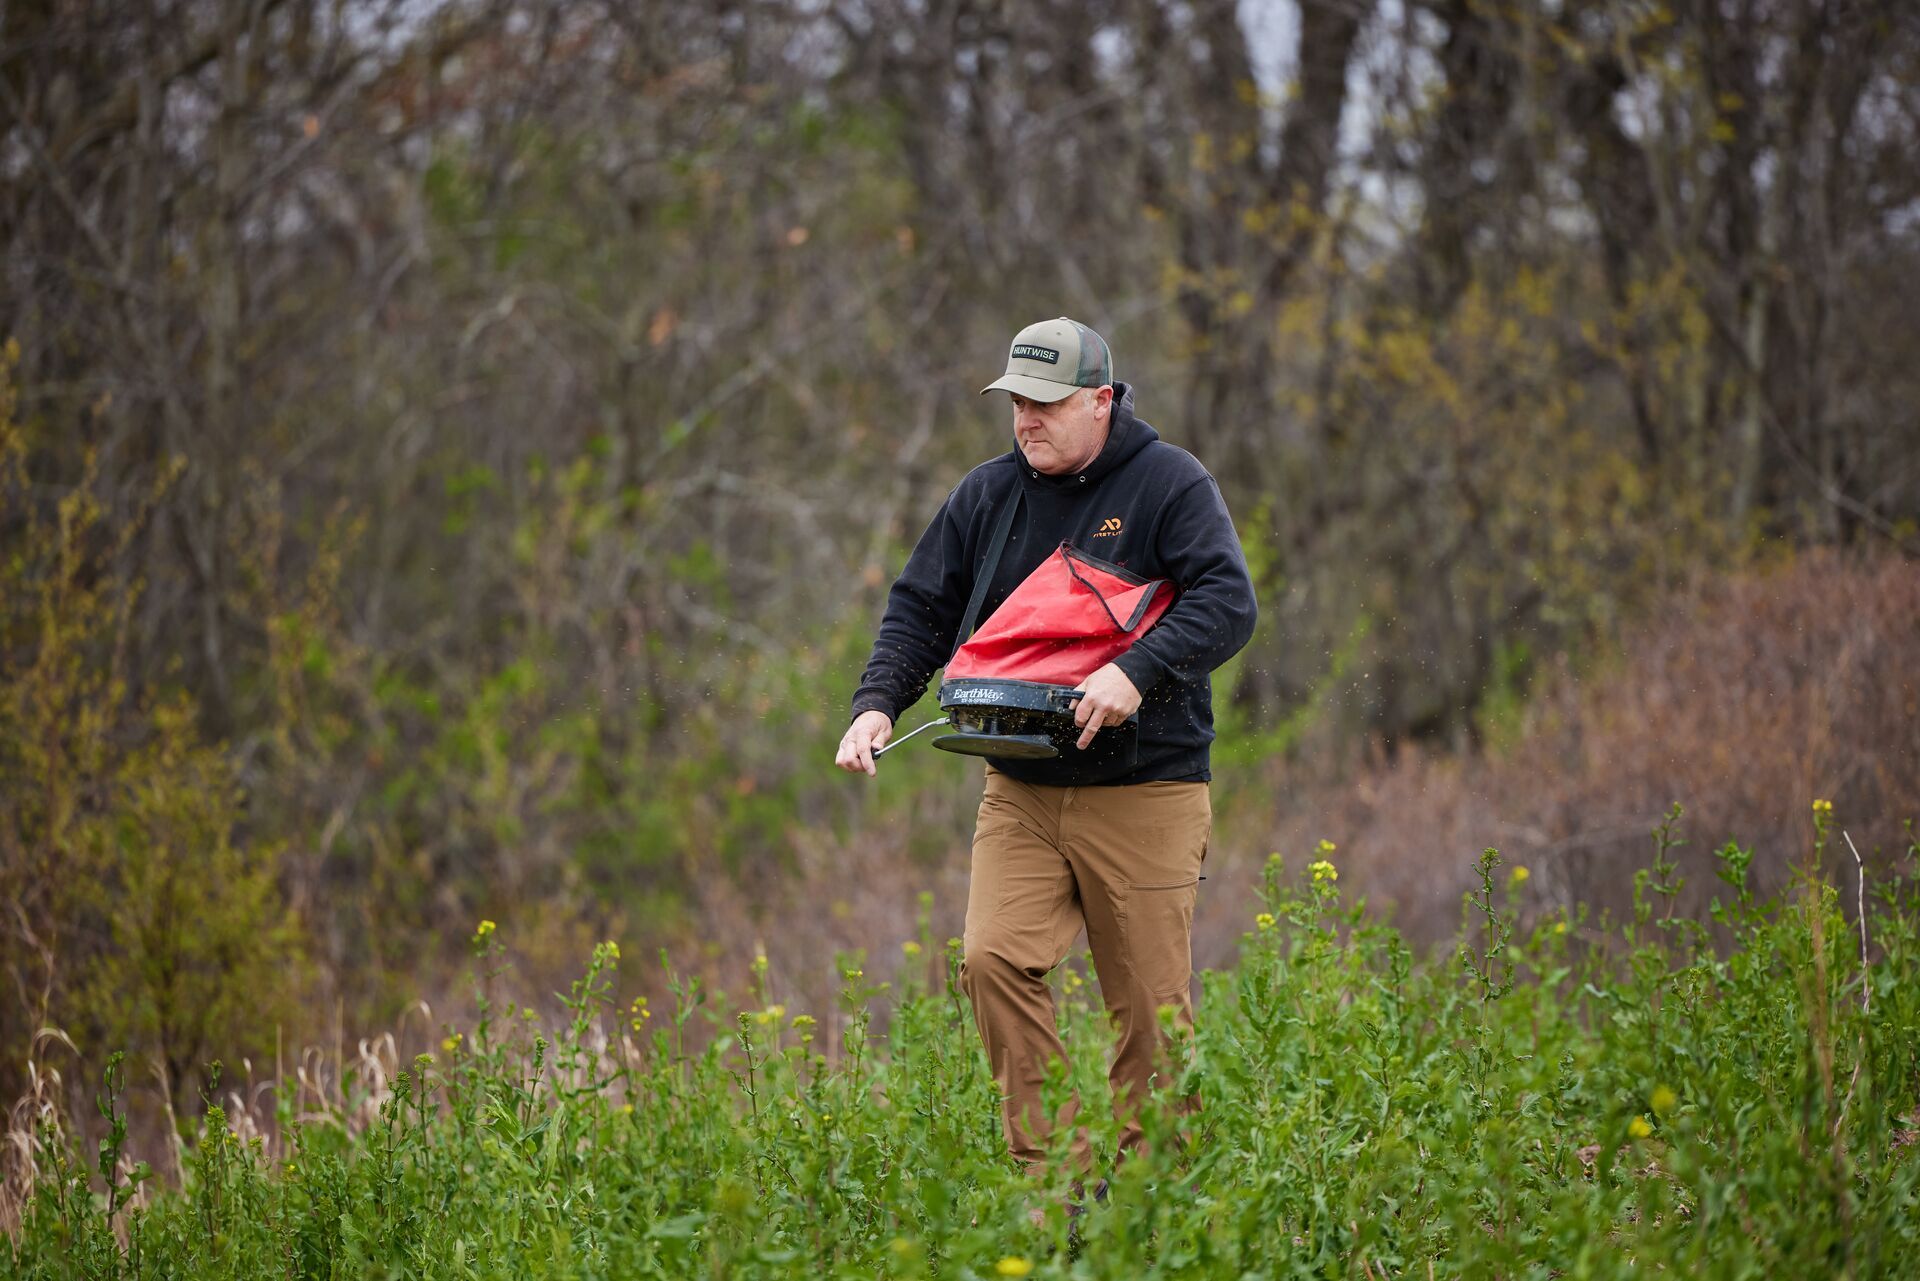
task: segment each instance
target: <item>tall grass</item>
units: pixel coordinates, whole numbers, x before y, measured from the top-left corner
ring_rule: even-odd
[[[1482,856],[1454,956],[1425,961],[1341,894],[1336,852],[1294,877],[1273,857],[1235,970],[1205,974],[1198,1029],[1146,1115],[1148,1149],[1110,1170],[1110,1196],[1075,1216],[1065,1134],[1051,1175],[1014,1170],[1001,1149],[993,1088],[955,975],[955,943],[907,939],[908,982],[885,994],[849,960],[839,1009],[807,1014],[767,1003],[764,966],[744,1009],[723,1011],[699,982],[670,976],[671,1006],[616,1000],[619,947],[601,944],[550,1028],[499,998],[508,952],[490,922],[476,931],[472,1018],[358,1104],[367,1121],[282,1103],[271,1140],[214,1106],[185,1150],[178,1190],[130,1194],[114,1065],[99,1092],[106,1140],[85,1154],[50,1116],[32,1129],[36,1171],[0,1276],[924,1277],[1898,1276],[1920,1257],[1920,1157],[1915,1156],[1920,1058],[1920,906],[1910,845],[1899,881],[1839,889],[1807,874],[1779,899],[1760,899],[1746,880],[1751,851],[1725,845],[1709,923],[1678,914],[1675,812],[1658,829],[1654,863],[1636,882],[1632,915],[1609,930],[1558,915],[1517,934],[1511,896],[1528,872]],[[1071,968],[1060,977],[1061,1020],[1072,1060],[1051,1082],[1052,1099],[1102,1097],[1106,1033],[1096,1000]],[[1110,1150],[1118,1129],[1102,1108],[1082,1112],[1097,1151]],[[1192,1090],[1205,1108],[1184,1119],[1169,1104]],[[884,1039],[870,1017],[882,999],[892,1004]],[[1831,811],[1817,809],[1818,842],[1829,843]]]

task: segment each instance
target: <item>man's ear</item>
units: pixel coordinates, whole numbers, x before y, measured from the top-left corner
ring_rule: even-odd
[[[1103,385],[1095,390],[1096,409],[1102,413],[1109,412],[1113,398],[1113,389],[1111,385]]]

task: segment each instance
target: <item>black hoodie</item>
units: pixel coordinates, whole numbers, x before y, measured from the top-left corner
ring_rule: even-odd
[[[991,758],[995,768],[1029,783],[1070,786],[1207,779],[1213,733],[1209,673],[1245,645],[1255,625],[1256,607],[1244,556],[1216,482],[1200,462],[1183,449],[1161,441],[1152,427],[1133,415],[1133,387],[1116,382],[1109,436],[1099,455],[1080,473],[1051,477],[1030,467],[1018,449],[979,465],[957,485],[920,539],[893,587],[870,659],[852,703],[854,715],[876,708],[895,720],[921,697],[933,672],[947,662],[999,513],[1018,485],[1025,494],[981,610],[983,620],[1063,542],[1143,577],[1171,579],[1179,593],[1163,617],[1115,662],[1142,693],[1137,751],[1130,761],[1120,755],[1121,734],[1104,729],[1085,753],[1070,745],[1058,758],[1034,761]]]

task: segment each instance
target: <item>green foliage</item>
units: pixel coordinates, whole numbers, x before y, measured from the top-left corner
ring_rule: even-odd
[[[923,920],[884,1036],[870,1021],[879,989],[847,958],[840,1009],[817,1018],[766,1003],[766,967],[755,966],[750,1008],[722,1015],[700,983],[666,971],[671,1011],[614,1003],[620,948],[600,944],[552,1036],[488,1000],[507,954],[491,921],[475,932],[478,1018],[393,1081],[368,1128],[349,1135],[342,1118],[291,1119],[284,1165],[210,1111],[180,1189],[129,1206],[125,1178],[101,1191],[58,1133],[41,1132],[42,1172],[0,1276],[207,1276],[1053,1277],[1390,1276],[1895,1276],[1920,1247],[1920,1160],[1914,1156],[1920,1001],[1904,978],[1920,960],[1920,899],[1910,881],[1881,886],[1863,956],[1830,888],[1809,882],[1790,903],[1755,900],[1737,846],[1720,857],[1734,899],[1715,907],[1735,946],[1716,953],[1699,930],[1646,928],[1580,951],[1560,918],[1519,936],[1508,900],[1527,872],[1484,856],[1457,967],[1417,964],[1403,941],[1341,896],[1332,846],[1297,881],[1274,858],[1236,970],[1206,974],[1198,1028],[1145,1114],[1148,1147],[1112,1170],[1109,1197],[1073,1216],[1070,1163],[1036,1177],[1013,1169],[1000,1146],[994,1092],[956,976],[954,943],[941,961]],[[1069,969],[1058,1008],[1073,1066],[1054,1074],[1054,1098],[1100,1092],[1105,1022]],[[1649,902],[1670,892],[1677,812],[1660,826]],[[1115,1133],[1105,1118],[1085,1122],[1097,1148]],[[1169,1106],[1192,1091],[1205,1106],[1190,1118]],[[1650,909],[1639,925],[1679,923]]]
[[[125,1046],[159,1064],[179,1103],[191,1097],[190,1076],[207,1056],[271,1043],[273,1026],[298,998],[299,937],[277,886],[278,849],[240,836],[245,807],[229,754],[200,736],[190,696],[134,687],[123,672],[139,584],[120,568],[146,512],[110,520],[93,464],[47,513],[35,500],[23,434],[12,418],[8,367],[0,362],[0,525],[14,529],[0,566],[0,773],[7,801],[0,818],[0,958],[8,978],[8,1025],[22,1035],[5,1049],[12,1070],[28,1036],[47,1025],[64,1029],[88,1053]],[[235,982],[244,973],[276,975],[273,983]]]
[[[150,1049],[184,1099],[186,1082],[208,1056],[271,1043],[270,1023],[291,1019],[299,993],[300,932],[276,885],[277,849],[235,842],[243,801],[225,753],[198,741],[185,700],[176,698],[153,709],[147,740],[119,762],[113,784],[120,794],[110,817],[88,827],[76,864],[89,873],[75,893],[76,920],[105,925],[111,943],[90,957],[61,1021],[97,1027],[95,1044],[124,1044]],[[235,982],[236,974],[275,974],[270,984]]]

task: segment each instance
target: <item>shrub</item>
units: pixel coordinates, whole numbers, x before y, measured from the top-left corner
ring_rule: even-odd
[[[36,1057],[66,1041],[97,1062],[106,1047],[126,1048],[163,1071],[174,1106],[186,1104],[203,1057],[267,1044],[298,992],[297,937],[275,882],[276,850],[235,839],[244,808],[227,753],[199,736],[192,699],[134,685],[124,675],[139,584],[128,569],[129,551],[147,512],[109,513],[96,492],[94,467],[50,506],[36,496],[21,429],[14,423],[6,363],[0,360],[0,584],[0,901],[0,960],[7,980],[0,1004],[9,1033],[0,1065],[0,1090],[9,1100],[40,1083],[49,1066]],[[272,974],[272,983],[239,981],[246,974]],[[65,1038],[39,1035],[49,1026],[64,1030]]]

